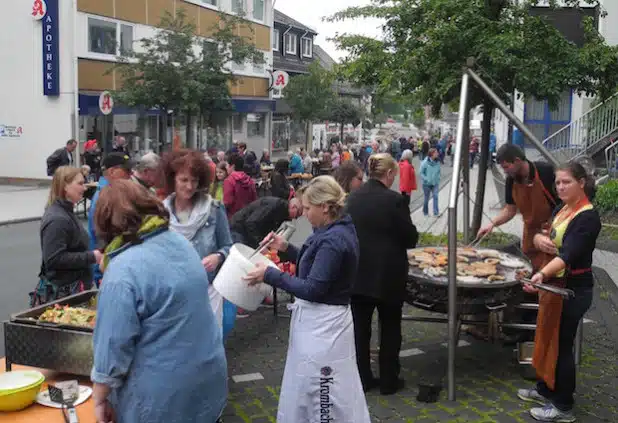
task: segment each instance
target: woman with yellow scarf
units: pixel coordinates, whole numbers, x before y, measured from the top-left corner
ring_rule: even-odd
[[[555,211],[549,233],[539,233],[534,236],[534,243],[537,249],[556,256],[532,276],[532,283],[524,287],[525,292],[539,294],[539,308],[533,362],[539,381],[535,388],[518,390],[518,397],[523,400],[542,404],[543,408],[534,408],[529,411],[534,419],[545,422],[575,422],[573,411],[576,371],[573,346],[580,321],[591,306],[593,291],[592,256],[601,227],[600,217],[591,203],[595,190],[595,184],[581,164],[570,163],[557,168],[555,181],[557,193],[563,203]],[[569,288],[575,292],[574,298],[566,300],[552,293],[538,291],[533,285],[543,283]]]

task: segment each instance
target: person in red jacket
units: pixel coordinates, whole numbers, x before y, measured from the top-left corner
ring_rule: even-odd
[[[412,163],[412,160],[414,156],[412,150],[406,149],[402,154],[401,160],[399,161],[400,177],[400,191],[404,197],[408,200],[408,204],[409,203],[411,192],[417,190],[417,184],[416,180],[415,169]]]
[[[237,153],[232,153],[229,158],[227,168],[229,176],[225,180],[223,186],[224,193],[223,200],[227,213],[229,219],[237,212],[258,198],[255,183],[243,170],[244,164],[244,158]]]

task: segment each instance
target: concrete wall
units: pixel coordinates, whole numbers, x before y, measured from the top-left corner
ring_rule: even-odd
[[[31,16],[31,1],[0,1],[0,26],[4,35],[0,48],[2,63],[0,67],[0,92],[3,100],[0,106],[0,125],[22,126],[24,132],[19,138],[0,137],[0,177],[31,178],[35,179],[46,178],[46,158],[56,149],[64,146],[67,140],[72,137],[72,117],[74,100],[72,56],[73,24],[72,1],[60,0],[59,8],[60,95],[56,97],[47,97],[43,95],[42,42],[42,21],[34,21]]]

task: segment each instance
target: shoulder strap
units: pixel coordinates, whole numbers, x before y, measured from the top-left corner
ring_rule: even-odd
[[[553,196],[545,186],[542,180],[539,175],[538,169],[537,169],[536,165],[533,164],[535,171],[535,178],[540,184],[544,194],[552,206],[555,207],[557,206],[557,202],[555,200]]]

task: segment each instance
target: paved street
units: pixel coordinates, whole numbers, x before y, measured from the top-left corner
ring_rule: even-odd
[[[448,402],[444,390],[438,403],[427,404],[416,401],[419,381],[427,379],[434,380],[445,373],[447,348],[443,345],[447,340],[446,325],[411,322],[403,322],[402,374],[408,386],[398,394],[386,397],[371,391],[367,396],[373,422],[424,423],[489,423],[532,422],[527,413],[528,407],[516,398],[516,390],[533,384],[522,377],[522,369],[515,360],[512,346],[494,344],[463,337],[457,352],[457,402]],[[273,318],[272,309],[261,309],[248,318],[239,320],[226,346],[230,371],[230,399],[225,418],[225,423],[242,423],[275,422],[277,403],[285,360],[288,332],[288,318]],[[577,402],[578,421],[583,423],[618,422],[618,354],[615,347],[618,337],[616,327],[616,289],[611,282],[604,281],[613,291],[606,290],[604,285],[598,284],[593,309],[586,315],[590,320],[585,326],[585,344],[582,364],[580,368]],[[412,307],[406,307],[406,314],[423,314]]]
[[[522,377],[522,369],[515,360],[513,347],[462,337],[457,355],[457,402],[449,402],[443,389],[439,403],[425,404],[417,401],[418,383],[424,380],[439,380],[445,376],[447,350],[445,346],[447,339],[446,325],[404,321],[402,356],[402,375],[406,381],[406,388],[395,396],[383,397],[372,391],[367,397],[373,422],[410,422],[419,423],[442,422],[460,423],[467,422],[487,423],[530,422],[526,406],[515,398],[516,389],[531,384]],[[240,423],[275,422],[278,397],[286,355],[289,322],[286,316],[274,318],[272,308],[262,308],[247,318],[239,320],[226,345],[230,377],[230,401],[225,413],[225,423]],[[577,400],[578,421],[590,423],[618,421],[617,395],[618,389],[618,329],[617,320],[618,287],[600,272],[593,309],[587,314],[583,360],[580,370]],[[5,319],[10,314],[24,309],[28,293],[36,283],[40,257],[38,222],[0,226],[0,268],[3,276],[0,280],[0,318]],[[442,232],[445,227],[443,219],[424,218],[418,208],[422,203],[421,193],[417,190],[411,204],[413,221],[421,231]],[[618,254],[597,250],[594,263],[606,269],[617,280],[615,264]],[[296,244],[301,244],[311,231],[307,222],[302,219],[297,222],[297,231],[292,240]],[[489,181],[485,208],[491,217],[497,212],[488,207],[497,201],[497,192]],[[444,166],[445,185],[440,194],[441,212],[446,206],[450,168]],[[406,305],[405,314],[421,315],[426,313]],[[504,230],[516,233],[520,230],[517,220]],[[0,357],[4,349],[3,339],[0,335]],[[280,305],[279,312],[285,314],[285,305]],[[6,203],[1,203],[3,208],[11,206]],[[472,187],[476,177],[473,171]]]

